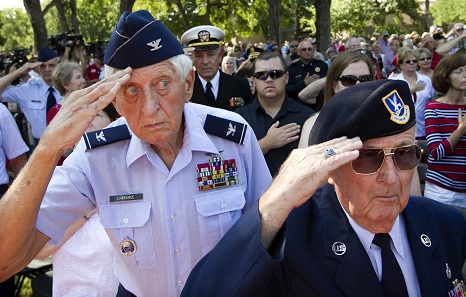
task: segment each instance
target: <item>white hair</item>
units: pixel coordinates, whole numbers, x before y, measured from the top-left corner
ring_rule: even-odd
[[[187,76],[193,68],[192,60],[187,56],[185,54],[181,54],[171,57],[169,60],[173,67],[175,71],[175,75],[181,80],[183,81],[185,80]],[[116,72],[122,70],[106,65],[105,64],[104,73],[104,77],[106,78],[115,73]]]

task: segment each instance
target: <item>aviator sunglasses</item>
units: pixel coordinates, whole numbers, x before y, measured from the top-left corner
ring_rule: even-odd
[[[268,79],[269,77],[275,80],[281,77],[285,74],[286,74],[286,71],[282,70],[272,70],[268,71],[262,71],[254,73],[253,76],[258,79],[264,81]]]
[[[343,86],[352,86],[356,84],[358,82],[356,81],[365,82],[371,81],[373,80],[373,76],[371,75],[362,75],[358,77],[357,77],[353,75],[343,75],[337,80],[340,80]]]
[[[376,173],[381,169],[387,156],[392,156],[396,168],[400,170],[410,170],[416,168],[420,162],[422,151],[421,147],[416,144],[387,149],[379,148],[368,148],[359,150],[359,157],[352,162],[352,168],[355,173],[363,175],[368,175]]]

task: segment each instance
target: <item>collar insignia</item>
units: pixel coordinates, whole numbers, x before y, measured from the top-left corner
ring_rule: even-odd
[[[159,45],[161,41],[161,39],[157,39],[156,41],[152,41],[146,44],[151,47],[151,51],[155,51],[163,47],[161,46],[163,45]]]

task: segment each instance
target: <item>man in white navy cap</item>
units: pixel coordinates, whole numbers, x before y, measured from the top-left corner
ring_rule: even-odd
[[[272,184],[256,205],[245,214],[219,243],[193,270],[181,296],[230,296],[253,297],[278,296],[386,297],[429,296],[463,296],[464,288],[462,268],[466,255],[466,220],[456,209],[424,197],[409,196],[410,184],[421,156],[421,149],[415,142],[415,110],[408,84],[391,80],[379,80],[356,85],[336,94],[322,109],[309,137],[310,147],[293,151],[280,169]]]
[[[28,62],[0,79],[0,94],[2,102],[16,102],[20,107],[26,118],[30,123],[35,143],[30,145],[36,145],[46,127],[46,117],[48,110],[60,100],[61,96],[58,91],[54,88],[52,78],[52,73],[60,61],[60,58],[57,53],[48,47],[44,46],[39,49],[38,62]],[[31,78],[28,82],[17,87],[13,86],[9,86],[16,78],[32,70],[39,65],[40,80]]]
[[[219,69],[223,54],[222,45],[224,38],[224,31],[214,26],[205,25],[192,28],[185,32],[181,37],[181,43],[186,46],[192,49],[191,55],[196,71],[193,95],[191,101],[197,103],[229,110],[233,110],[239,107],[252,102],[252,96],[247,79],[226,74]]]
[[[192,94],[195,76],[191,60],[184,54],[181,44],[163,24],[152,17],[149,12],[142,10],[122,15],[110,38],[104,58],[106,78],[88,88],[74,92],[48,127],[29,162],[0,202],[0,281],[17,272],[30,262],[45,243],[60,243],[69,225],[96,207],[101,221],[115,250],[115,272],[120,284],[119,296],[179,296],[190,271],[199,260],[214,247],[230,228],[257,199],[270,183],[271,177],[259,146],[253,132],[244,119],[235,113],[189,102]],[[122,117],[103,130],[87,133],[61,167],[54,167],[63,150],[74,147],[97,113],[112,102]]]

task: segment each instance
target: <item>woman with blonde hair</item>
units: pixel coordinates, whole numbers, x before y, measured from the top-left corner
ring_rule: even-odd
[[[230,75],[234,75],[236,72],[237,71],[235,58],[231,56],[227,55],[228,56],[223,57],[222,61],[221,66],[223,72]]]

